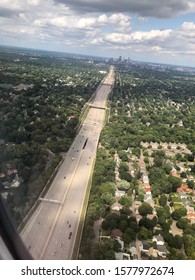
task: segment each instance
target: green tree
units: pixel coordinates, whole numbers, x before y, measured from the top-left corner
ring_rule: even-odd
[[[111,230],[118,227],[119,221],[120,221],[120,217],[119,215],[115,213],[110,213],[112,214],[107,215],[105,221],[103,221],[105,227],[105,223],[107,225],[107,229],[109,228]]]
[[[125,206],[131,206],[132,204],[132,198],[129,196],[122,196],[119,201],[119,203]]]
[[[170,248],[169,259],[172,260],[185,260],[186,259],[184,255],[174,248]]]
[[[174,247],[177,249],[181,249],[183,245],[183,238],[181,236],[177,235],[175,235],[174,239],[175,237],[175,243]]]
[[[122,190],[127,191],[130,187],[130,183],[125,180],[121,180],[121,181],[117,183],[117,186],[119,190]]]
[[[150,237],[150,232],[147,228],[143,227],[141,227],[138,232],[137,237],[139,240],[146,240],[150,238],[151,236]]]
[[[103,241],[96,243],[94,248],[93,251],[94,256],[96,260],[115,260],[115,256],[114,252],[113,243],[111,240],[107,240]]]
[[[144,202],[139,206],[138,211],[140,215],[145,216],[148,214],[152,214],[153,213],[153,209],[151,205],[145,202]]]
[[[180,207],[176,209],[175,209],[172,213],[171,215],[174,220],[178,220],[182,218],[180,217],[185,217],[187,215],[187,211],[185,207]]]
[[[106,192],[102,194],[101,197],[101,201],[106,204],[108,205],[112,205],[114,202],[115,201],[113,195],[107,192]]]
[[[116,188],[116,187],[115,183],[111,182],[106,182],[102,184],[99,186],[99,189],[100,193],[109,193],[113,195],[114,196]]]
[[[127,206],[124,206],[120,211],[121,214],[126,214],[124,215],[130,216],[132,214],[132,210],[129,210],[131,209]]]
[[[177,220],[176,226],[181,229],[183,229],[187,228],[187,226],[191,223],[189,222],[191,221],[186,218],[181,217],[179,220]]]
[[[123,239],[126,245],[127,244],[128,244],[132,241],[136,240],[137,231],[137,227],[135,231],[133,228],[128,227],[125,231],[125,233],[123,235]]]
[[[163,164],[163,168],[166,173],[166,174],[170,174],[170,173],[172,169],[172,167],[171,166],[167,164]]]
[[[116,240],[114,240],[113,243],[113,248],[114,252],[120,252],[121,250],[121,244]]]
[[[159,199],[159,203],[162,207],[166,205],[167,203],[167,199],[166,195],[162,194]]]
[[[124,220],[121,220],[119,223],[118,227],[122,232],[126,232],[124,231],[126,230],[128,226],[128,222]]]
[[[171,175],[168,177],[168,181],[171,183],[172,187],[172,192],[176,192],[177,188],[179,188],[181,186],[182,182],[181,178],[175,177]]]
[[[195,184],[194,181],[190,180],[192,181],[188,181],[187,183],[188,187],[192,189],[195,188]]]
[[[186,252],[187,256],[190,257],[194,256],[195,248],[195,237],[194,237],[190,235],[184,235],[183,239],[185,252]]]
[[[154,226],[154,224],[152,220],[146,217],[143,217],[139,222],[139,226],[142,227],[144,227],[150,230],[153,230]]]

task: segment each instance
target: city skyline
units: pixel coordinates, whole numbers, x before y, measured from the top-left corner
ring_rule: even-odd
[[[33,0],[13,1],[3,0],[0,4],[0,40],[2,45],[5,45],[46,50],[102,56],[105,57],[131,57],[132,60],[189,66],[195,67],[194,49],[195,43],[195,1],[183,0],[179,2],[172,0],[157,1],[151,0],[146,0],[139,3],[123,0],[119,2],[109,0],[105,2],[101,0],[96,1],[82,0]]]

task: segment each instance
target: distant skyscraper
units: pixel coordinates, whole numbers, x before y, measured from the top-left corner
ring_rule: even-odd
[[[128,63],[130,63],[132,61],[130,57],[128,57]]]
[[[118,61],[121,62],[122,62],[122,56],[119,56],[119,57]]]

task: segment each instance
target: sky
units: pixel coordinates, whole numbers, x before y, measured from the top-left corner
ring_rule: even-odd
[[[5,45],[40,49],[72,53],[92,55],[115,58],[121,56],[125,58],[129,57],[133,60],[188,66],[195,67],[195,0],[90,0],[0,0],[0,44]]]

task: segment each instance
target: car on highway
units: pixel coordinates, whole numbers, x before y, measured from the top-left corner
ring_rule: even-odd
[[[71,240],[72,232],[70,232],[69,236],[69,240],[70,238]]]

